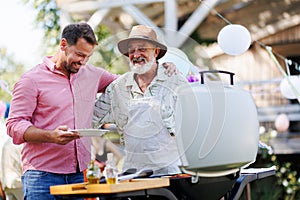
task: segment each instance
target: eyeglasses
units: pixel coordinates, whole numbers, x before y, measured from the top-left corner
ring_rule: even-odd
[[[131,54],[135,53],[135,51],[137,51],[143,53],[149,50],[153,50],[155,48],[153,47],[132,47],[128,48],[128,53]]]

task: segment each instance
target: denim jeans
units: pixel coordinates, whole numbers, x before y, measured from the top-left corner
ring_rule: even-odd
[[[50,194],[50,186],[57,185],[65,184],[80,183],[84,181],[84,177],[82,172],[71,174],[58,174],[47,172],[35,170],[27,170],[22,177],[22,181],[24,194],[24,200],[49,200],[64,199],[60,196],[54,196]],[[75,199],[84,199],[82,198],[72,198]]]

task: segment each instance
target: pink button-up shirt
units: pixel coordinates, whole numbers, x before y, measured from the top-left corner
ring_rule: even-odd
[[[84,66],[75,74],[71,74],[70,79],[59,71],[55,69],[55,65],[50,59],[50,57],[45,57],[43,63],[38,65],[22,76],[19,82],[15,85],[10,109],[10,113],[7,122],[7,133],[12,137],[15,144],[19,144],[24,143],[22,154],[23,172],[32,169],[64,174],[76,172],[78,162],[80,171],[84,170],[91,159],[90,152],[91,147],[89,138],[85,137],[75,140],[65,145],[60,145],[52,143],[26,143],[23,138],[24,133],[29,126],[33,126],[43,129],[52,130],[61,125],[67,125],[70,129],[91,128],[92,117],[96,95],[99,92],[103,92],[108,84],[118,77],[100,68],[88,65]]]

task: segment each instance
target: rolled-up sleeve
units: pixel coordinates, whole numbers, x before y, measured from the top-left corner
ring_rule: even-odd
[[[13,94],[13,98],[11,102],[10,113],[6,123],[7,129],[7,134],[13,138],[13,144],[20,144],[25,142],[23,137],[25,132],[29,127],[33,125],[32,122],[32,115],[36,107],[37,101],[37,88],[34,82],[29,77],[23,76],[20,81],[15,84]]]

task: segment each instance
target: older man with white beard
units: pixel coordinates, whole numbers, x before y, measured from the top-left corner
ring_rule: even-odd
[[[93,121],[95,127],[99,127],[104,123],[115,123],[121,136],[125,149],[126,154],[123,169],[124,171],[131,168],[138,170],[149,169],[153,170],[155,175],[177,174],[181,172],[178,166],[181,164],[178,153],[175,141],[175,123],[174,114],[176,102],[176,95],[175,91],[178,86],[188,84],[187,79],[180,74],[176,74],[170,77],[165,74],[163,66],[159,63],[159,59],[163,57],[167,51],[167,47],[158,41],[156,33],[152,28],[142,25],[138,25],[133,27],[127,39],[121,40],[118,44],[118,48],[121,53],[129,58],[129,62],[131,71],[124,74],[108,86],[104,94],[96,101]]]

